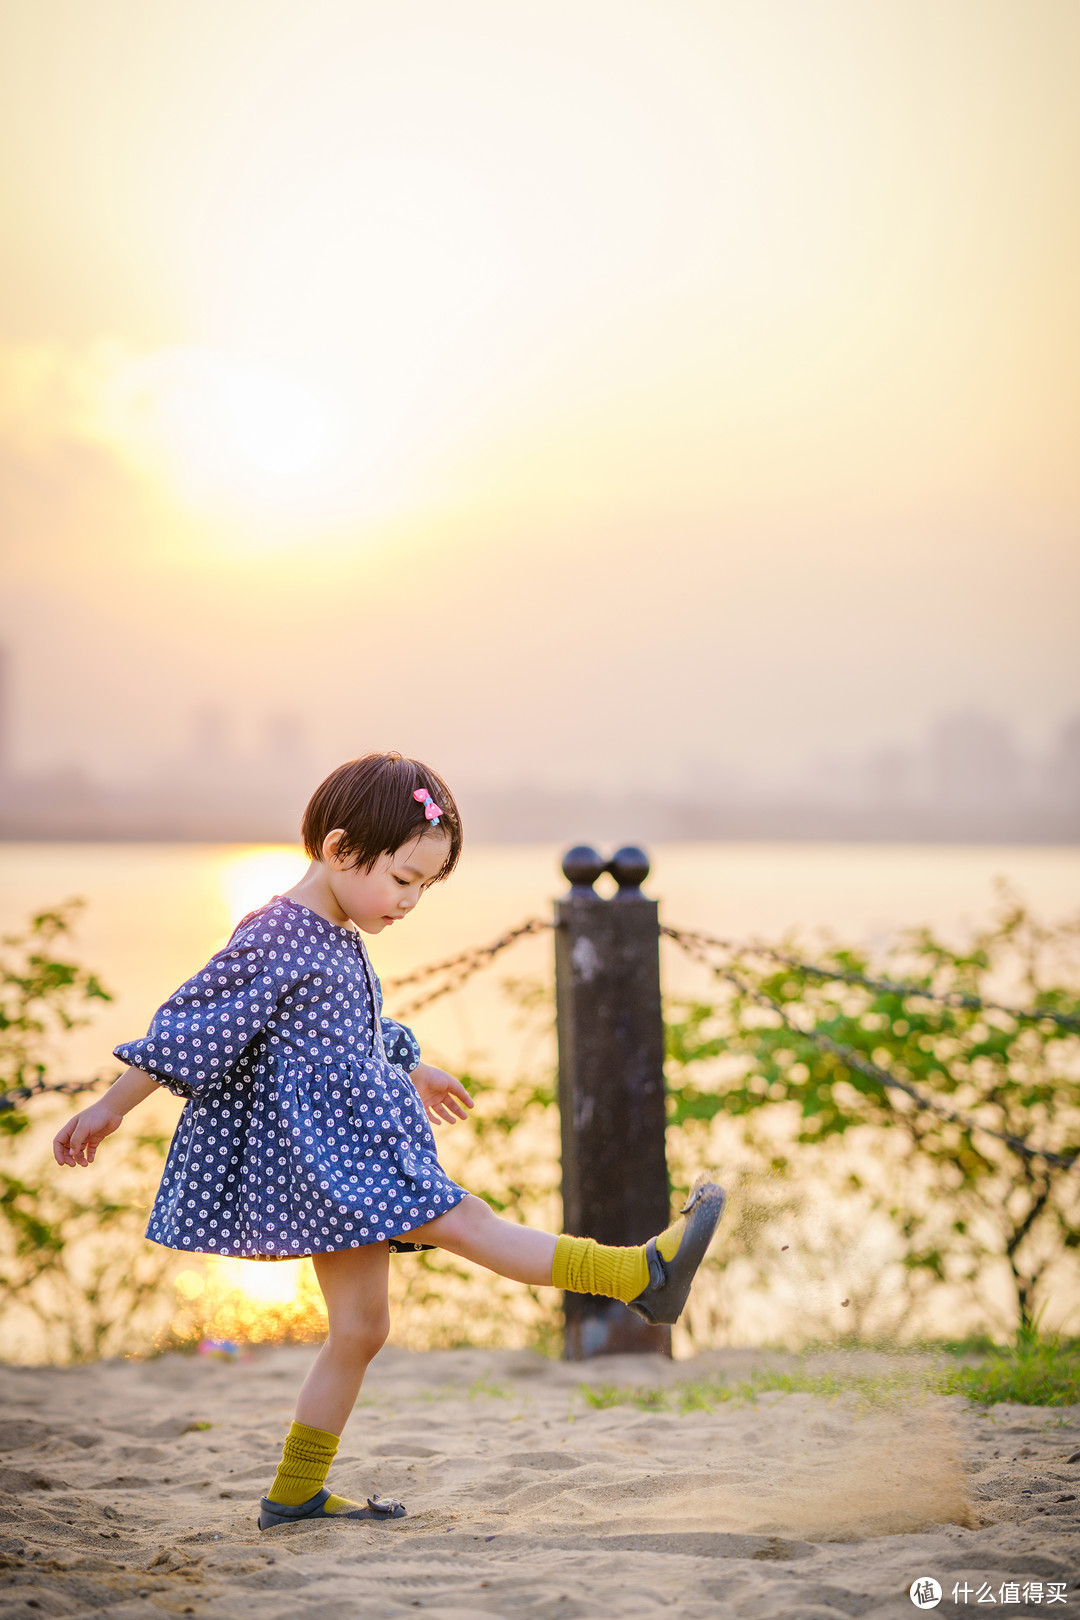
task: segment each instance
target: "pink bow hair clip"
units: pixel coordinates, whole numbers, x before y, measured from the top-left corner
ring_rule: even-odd
[[[426,789],[416,789],[413,794],[414,799],[424,804],[426,819],[434,825],[437,825],[440,818],[445,812],[435,802]]]

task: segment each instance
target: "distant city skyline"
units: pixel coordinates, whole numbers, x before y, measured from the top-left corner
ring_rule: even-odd
[[[500,787],[465,777],[454,784],[474,836],[488,841],[620,836],[642,838],[770,838],[1068,842],[1080,840],[1080,711],[1063,725],[1047,750],[1023,749],[1009,724],[994,714],[971,710],[943,714],[918,745],[816,755],[793,761],[787,779],[737,771],[717,756],[685,761],[681,777],[615,792],[587,774],[561,789],[524,777]],[[243,729],[224,705],[197,705],[168,759],[144,758],[118,781],[63,760],[46,770],[21,770],[10,749],[8,661],[0,651],[0,837],[205,839],[293,841],[306,799],[328,766],[316,760],[301,716],[270,710]]]

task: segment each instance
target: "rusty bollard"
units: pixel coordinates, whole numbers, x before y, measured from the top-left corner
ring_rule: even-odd
[[[664,1034],[660,996],[658,903],[643,896],[640,886],[649,873],[649,860],[640,848],[622,847],[607,864],[590,846],[576,846],[565,855],[561,868],[572,887],[554,906],[564,1231],[610,1244],[641,1244],[668,1225],[670,1194],[665,1151]],[[619,1302],[588,1295],[565,1294],[565,1359],[576,1360],[618,1352],[671,1354],[671,1328],[651,1326]],[[605,870],[615,878],[618,892],[607,901],[593,887]]]

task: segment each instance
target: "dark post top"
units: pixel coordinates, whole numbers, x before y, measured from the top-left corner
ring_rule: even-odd
[[[649,875],[650,863],[646,852],[635,846],[623,846],[615,852],[606,868],[619,884],[616,899],[631,898],[641,898],[641,885]]]
[[[562,870],[571,885],[571,893],[596,898],[593,887],[596,881],[607,868],[602,858],[595,849],[587,845],[579,845],[571,848],[563,858]]]
[[[562,872],[571,885],[571,893],[595,898],[594,886],[598,878],[607,871],[614,877],[618,886],[618,898],[625,896],[640,897],[641,886],[650,872],[650,862],[645,852],[637,846],[622,846],[607,863],[591,845],[576,845],[566,852],[562,864]]]

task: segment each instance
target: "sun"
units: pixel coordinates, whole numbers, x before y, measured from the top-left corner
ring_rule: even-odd
[[[203,468],[230,466],[276,483],[305,477],[326,462],[334,444],[333,422],[326,401],[310,388],[272,373],[214,358],[195,375],[192,388],[172,401],[177,439]]]
[[[103,434],[141,468],[167,484],[186,502],[211,510],[312,509],[335,481],[345,438],[344,411],[325,386],[262,361],[188,346],[121,359],[115,364],[102,392]]]

